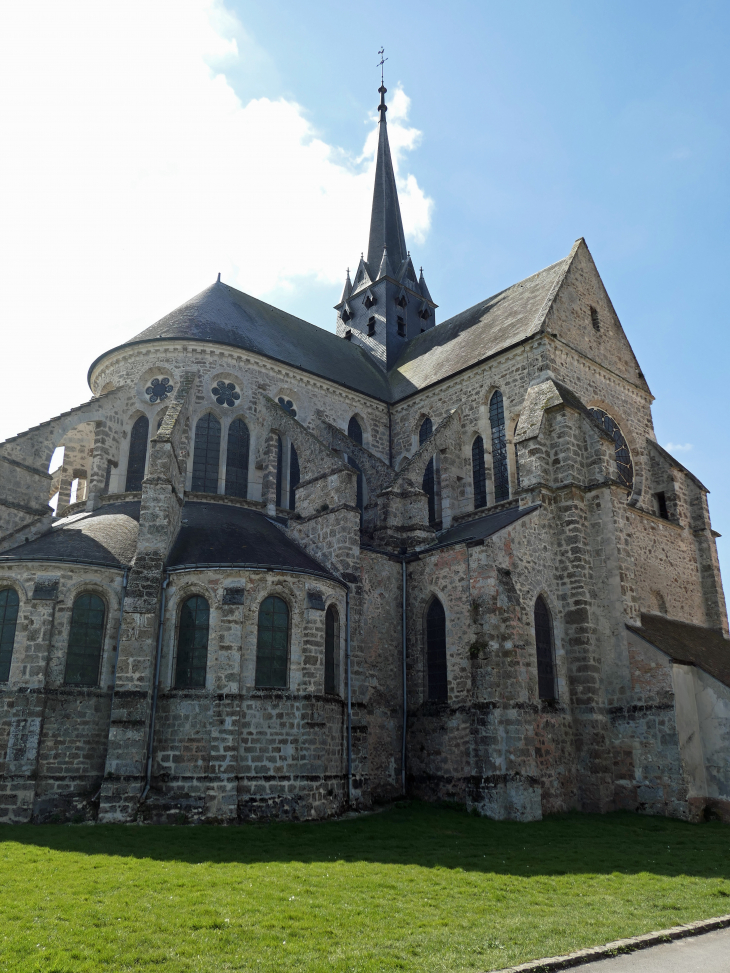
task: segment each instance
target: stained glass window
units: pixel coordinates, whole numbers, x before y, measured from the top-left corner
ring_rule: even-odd
[[[509,498],[509,483],[506,432],[503,401],[502,393],[497,389],[492,396],[490,403],[490,416],[492,447],[492,461],[494,492],[495,502],[499,502]]]
[[[295,489],[300,481],[300,471],[297,451],[292,443],[290,450],[289,481],[289,509],[294,511],[296,496]]]
[[[206,680],[209,627],[209,604],[203,596],[191,596],[183,604],[180,615],[175,680],[175,688],[205,688]]]
[[[255,687],[287,687],[288,640],[289,612],[286,604],[282,599],[275,596],[269,596],[262,603],[259,609]]]
[[[141,490],[145,469],[149,431],[149,419],[145,416],[140,416],[133,425],[131,431],[125,488],[126,492],[136,492]]]
[[[277,436],[277,456],[276,479],[276,507],[281,507],[282,503],[283,466],[283,444],[280,436]]]
[[[619,426],[612,417],[603,410],[596,408],[590,408],[590,413],[597,419],[608,434],[613,438],[615,445],[615,456],[619,482],[629,490],[633,490],[633,465],[629,448]]]
[[[539,595],[535,603],[534,617],[538,679],[538,691],[540,699],[556,699],[556,694],[554,663],[554,653],[552,621],[549,609],[543,597]]]
[[[5,588],[0,593],[0,682],[7,682],[9,678],[10,668],[12,658],[19,606],[18,592],[11,588]]]
[[[195,432],[192,481],[192,491],[217,494],[218,490],[218,480],[221,434],[221,423],[213,413],[206,413],[197,422]]]
[[[428,498],[428,503],[429,523],[433,524],[436,520],[435,489],[435,481],[434,460],[432,456],[426,467],[422,483],[422,488]],[[423,421],[419,430],[419,447],[423,445],[433,434],[433,426],[430,418],[426,417]]]
[[[329,694],[337,694],[339,690],[339,640],[339,620],[337,611],[334,606],[328,606],[325,616],[325,658],[324,691]]]
[[[448,696],[446,646],[446,622],[444,608],[438,599],[434,598],[428,608],[426,622],[427,656],[428,699],[446,701]]]
[[[363,477],[359,466],[353,457],[348,456],[348,464],[358,472],[356,487],[356,503],[361,515],[361,524],[364,505],[364,500]],[[354,415],[349,421],[348,428],[348,436],[361,446],[363,443],[363,433],[359,422]]]
[[[225,491],[225,495],[247,498],[250,437],[248,427],[242,419],[236,419],[229,426],[227,445]]]
[[[486,506],[487,502],[486,485],[486,477],[484,455],[484,443],[480,434],[474,440],[472,446],[472,466],[474,498],[474,505],[475,509]]]
[[[221,380],[216,383],[216,386],[211,389],[211,393],[215,399],[218,405],[225,405],[232,408],[240,398],[240,394],[237,389],[234,383],[229,383]]]
[[[98,685],[100,664],[104,632],[105,606],[101,598],[93,594],[82,594],[76,598],[73,604],[64,680],[66,685],[93,686]]]

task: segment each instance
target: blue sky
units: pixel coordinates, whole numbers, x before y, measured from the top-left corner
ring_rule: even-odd
[[[584,235],[653,393],[656,436],[709,487],[714,527],[730,536],[727,431],[723,405],[728,355],[728,312],[725,294],[729,252],[728,155],[730,5],[711,2],[389,3],[378,8],[281,0],[217,3],[194,0],[131,2],[118,14],[99,4],[74,0],[62,5],[44,2],[0,13],[0,83],[13,95],[0,110],[0,123],[19,149],[15,161],[0,163],[6,198],[0,252],[4,274],[0,286],[13,362],[0,387],[0,438],[84,400],[86,367],[100,351],[131,336],[214,280],[216,275],[329,329],[345,272],[366,245],[369,169],[378,82],[377,49],[386,45],[386,78],[403,190],[409,243],[417,266],[422,265],[441,320],[566,255],[575,239]],[[717,545],[730,578],[730,541]]]

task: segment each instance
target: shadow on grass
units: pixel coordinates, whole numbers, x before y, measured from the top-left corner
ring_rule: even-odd
[[[523,876],[634,874],[644,872],[672,877],[680,875],[730,880],[730,826],[715,821],[696,825],[670,819],[619,812],[605,815],[571,814],[552,816],[535,823],[498,822],[470,815],[461,807],[404,801],[378,814],[323,822],[247,824],[238,826],[28,825],[0,826],[0,840],[64,852],[190,863],[326,863],[338,861],[440,868]],[[726,893],[730,912],[730,883]]]

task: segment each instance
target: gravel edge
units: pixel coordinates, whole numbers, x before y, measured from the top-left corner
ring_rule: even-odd
[[[568,969],[583,964],[593,962],[620,954],[627,953],[684,938],[724,928],[730,927],[730,914],[722,916],[698,921],[638,936],[611,942],[601,946],[593,947],[565,955],[534,960],[520,965],[501,969],[494,973],[549,973],[553,971]]]

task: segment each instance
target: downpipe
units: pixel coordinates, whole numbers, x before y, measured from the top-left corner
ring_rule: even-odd
[[[404,558],[401,562],[402,566],[402,692],[403,696],[402,701],[403,711],[402,734],[401,773],[402,792],[405,798],[406,793],[406,744],[407,722],[407,642],[406,619],[406,563]]]
[[[151,785],[155,723],[159,684],[164,624],[164,618],[166,598],[166,589],[169,582],[169,575],[165,575],[162,585],[162,590],[157,645],[154,681],[146,765],[146,774],[145,785],[139,800],[140,804],[144,802]]]
[[[351,680],[351,635],[350,612],[350,592],[348,587],[346,591],[346,666],[347,688],[347,769],[348,791],[348,805],[351,806],[352,802],[352,707]]]

